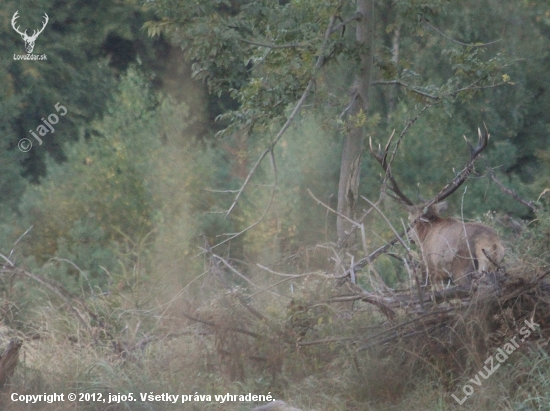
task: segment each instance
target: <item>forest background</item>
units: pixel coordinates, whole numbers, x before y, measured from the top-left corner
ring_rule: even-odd
[[[432,197],[460,171],[470,155],[463,136],[474,142],[485,123],[492,139],[466,185],[450,199],[449,215],[482,221],[494,227],[506,241],[507,261],[540,267],[548,264],[550,220],[546,209],[550,182],[550,7],[546,1],[417,1],[207,0],[103,1],[5,0],[0,6],[0,113],[0,249],[5,265],[0,278],[2,335],[5,341],[19,335],[26,355],[10,383],[18,392],[79,391],[117,392],[268,393],[306,409],[446,409],[456,406],[449,394],[474,372],[450,376],[436,366],[418,371],[369,352],[357,352],[346,342],[384,321],[369,305],[356,305],[351,320],[332,304],[309,310],[311,301],[322,301],[335,290],[332,276],[394,237],[388,221],[400,229],[406,211],[380,189],[383,171],[368,151],[368,139],[383,146],[394,130],[400,142],[391,169],[408,195],[421,201]],[[462,407],[493,409],[545,409],[548,405],[546,356],[524,355]],[[409,280],[402,262],[385,254],[357,276],[359,285],[373,291],[372,275],[380,276],[389,287],[399,288]],[[24,43],[11,24],[17,9],[22,30],[39,29],[47,12],[50,21],[36,40],[34,54],[47,54],[47,61],[15,61],[14,54],[24,54]],[[375,211],[364,217],[365,239],[346,238],[347,218],[358,219],[370,207],[360,196],[377,203],[388,222]],[[61,103],[68,111],[39,144],[31,134]],[[533,206],[527,207],[502,191],[491,175]],[[118,409],[165,409],[139,402],[120,404]],[[341,342],[298,347],[304,340],[326,340],[344,336]],[[223,323],[263,338],[231,332],[217,326]],[[21,152],[17,143],[25,137],[32,141],[31,151]],[[181,409],[206,409],[204,404],[191,404]],[[82,408],[107,409],[91,402]],[[353,207],[341,199],[353,195]],[[374,18],[361,20],[361,9]]]

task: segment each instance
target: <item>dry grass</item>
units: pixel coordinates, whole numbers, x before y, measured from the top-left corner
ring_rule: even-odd
[[[92,403],[64,403],[29,405],[9,401],[9,394],[67,393],[71,392],[113,394],[141,393],[200,394],[270,394],[301,410],[490,410],[543,409],[548,405],[547,349],[550,302],[550,286],[541,279],[543,271],[532,266],[517,264],[488,290],[482,287],[466,301],[458,299],[437,304],[422,313],[396,308],[398,316],[391,322],[373,305],[360,301],[352,314],[328,302],[335,292],[333,282],[316,273],[293,281],[292,300],[281,297],[289,284],[284,284],[253,295],[247,287],[227,286],[209,260],[205,259],[205,270],[191,283],[181,284],[178,275],[188,280],[191,272],[180,273],[186,266],[155,265],[167,271],[148,273],[142,265],[113,277],[111,288],[102,294],[61,299],[52,293],[42,292],[34,305],[22,305],[15,294],[3,299],[12,305],[4,314],[11,321],[0,328],[0,343],[3,347],[15,335],[24,340],[19,367],[3,395],[1,408],[9,411],[44,410],[112,410],[251,410],[257,403],[192,403],[173,405],[159,402],[147,404],[140,400],[118,404]],[[527,317],[541,326],[492,376],[474,388],[476,393],[459,406],[452,397],[453,392],[461,399],[462,387],[482,369],[486,359],[518,332]],[[251,272],[250,280],[263,288],[267,282],[266,272]],[[22,280],[27,294],[36,291],[36,285],[28,279]],[[85,321],[79,320],[74,308]]]

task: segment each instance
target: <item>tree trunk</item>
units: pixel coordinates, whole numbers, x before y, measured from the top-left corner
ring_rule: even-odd
[[[356,33],[356,39],[362,51],[359,68],[352,89],[351,103],[349,108],[347,132],[344,137],[338,193],[338,201],[337,210],[340,215],[337,218],[337,228],[338,242],[340,246],[349,245],[348,237],[352,225],[340,214],[353,220],[355,208],[359,195],[358,191],[363,143],[363,126],[358,118],[361,113],[367,114],[373,63],[374,8],[374,0],[357,0],[357,11],[363,16],[357,24]]]

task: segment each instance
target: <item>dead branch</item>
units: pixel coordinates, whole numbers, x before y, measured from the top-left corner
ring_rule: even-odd
[[[363,196],[359,196],[370,205],[381,215],[384,220],[388,225],[396,237],[399,243],[404,247],[407,252],[407,254],[410,250],[410,249],[403,239],[398,233],[389,220],[381,210],[373,203],[365,197]]]
[[[297,345],[301,347],[317,345],[328,344],[345,342],[354,341],[355,339],[350,337],[348,338],[330,338],[321,340],[302,342],[298,342]]]
[[[13,267],[10,269],[4,269],[3,272],[11,272],[17,275],[22,275],[35,281],[53,292],[65,302],[69,308],[84,327],[88,330],[90,330],[90,326],[89,321],[86,321],[80,312],[75,306],[76,302],[92,319],[97,319],[97,315],[90,310],[86,305],[86,304],[72,294],[59,284],[53,280],[45,278],[36,274],[31,273],[25,270]]]
[[[451,97],[456,95],[462,92],[470,91],[474,91],[498,87],[507,84],[506,82],[502,82],[480,86],[474,86],[482,80],[477,80],[470,84],[464,87],[446,92],[439,95],[430,94],[423,91],[400,80],[381,80],[379,81],[375,81],[370,84],[375,85],[396,85],[402,87],[411,92],[419,95],[428,99],[432,100],[431,105],[439,103],[445,97]]]
[[[309,42],[301,43],[279,44],[267,43],[249,40],[242,38],[238,38],[238,40],[247,44],[263,47],[271,49],[281,49],[292,48],[307,47],[311,45],[311,43]]]
[[[262,337],[258,334],[241,328],[235,327],[228,327],[209,321],[197,318],[190,315],[186,313],[182,313],[185,317],[193,321],[201,323],[209,326],[213,328],[221,329],[229,331],[237,332],[243,334],[256,338]]]
[[[487,147],[490,136],[487,129],[486,125],[484,124],[485,131],[482,133],[481,129],[478,128],[478,143],[477,147],[471,149],[471,155],[469,161],[461,172],[431,200],[424,204],[425,208],[442,201],[453,193],[462,185],[473,170],[475,162],[479,157],[484,149]]]
[[[267,154],[272,151],[281,138],[290,126],[301,109],[312,90],[315,82],[315,78],[319,69],[323,66],[325,59],[325,54],[324,52],[327,46],[329,37],[335,21],[336,16],[331,16],[322,44],[319,50],[318,57],[314,69],[314,73],[312,77],[309,81],[300,99],[289,116],[287,120],[270,145],[263,152],[250,171],[238,192],[232,204],[226,214],[226,218],[227,218],[238,202],[248,183]]]
[[[488,168],[487,167],[487,171],[492,180],[494,181],[502,192],[515,199],[516,201],[525,206],[535,213],[539,211],[535,205],[533,201],[527,201],[521,198],[517,193],[512,190],[508,188],[497,178],[492,169]]]
[[[486,43],[465,43],[455,39],[447,35],[442,31],[434,26],[425,18],[421,18],[421,21],[429,28],[443,37],[453,42],[462,46],[471,47],[485,47],[493,45],[501,41],[503,40],[501,39],[500,39]]]
[[[406,89],[423,97],[433,100],[440,100],[441,98],[440,96],[429,94],[418,89],[403,82],[399,80],[390,80],[386,81],[375,81],[370,84],[375,85],[397,85],[402,87]]]
[[[369,253],[368,252],[366,240],[366,236],[364,228],[364,225],[353,220],[333,209],[315,197],[311,191],[308,188],[307,191],[310,195],[318,204],[323,206],[329,211],[334,213],[338,216],[344,219],[350,223],[354,227],[358,228],[361,232],[362,239],[362,243],[365,254]]]
[[[230,236],[224,240],[219,242],[212,246],[212,248],[218,247],[230,241],[239,236],[252,229],[262,222],[266,216],[270,209],[274,199],[276,190],[275,187],[272,191],[270,198],[267,205],[264,210],[262,216],[252,224],[237,233],[225,234]],[[195,257],[201,256],[202,252],[196,256]]]

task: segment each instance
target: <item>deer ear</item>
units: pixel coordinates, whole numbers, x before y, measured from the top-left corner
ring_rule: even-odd
[[[447,210],[448,206],[448,202],[444,201],[434,205],[434,210],[435,210],[437,214],[441,213]]]

